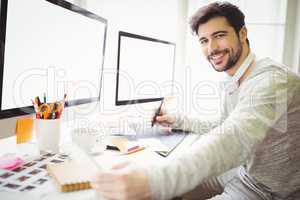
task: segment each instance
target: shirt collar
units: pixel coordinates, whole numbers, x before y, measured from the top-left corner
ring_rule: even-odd
[[[229,76],[228,74],[228,77],[226,78],[229,82],[230,81],[237,83],[249,67],[255,58],[255,54],[251,52],[250,52],[244,61],[238,69],[233,76]]]

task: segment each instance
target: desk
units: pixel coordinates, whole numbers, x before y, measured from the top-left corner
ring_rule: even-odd
[[[101,197],[97,196],[94,190],[85,190],[74,192],[66,193],[62,193],[57,190],[53,182],[49,181],[49,185],[45,186],[45,191],[38,196],[34,196],[23,192],[7,193],[9,192],[0,191],[1,199],[10,200],[24,199],[27,200],[37,199],[50,200],[70,200],[68,199],[77,200],[92,200],[94,199],[101,200]],[[13,137],[7,138],[0,140],[0,155],[11,153],[22,156],[23,158],[28,159],[39,154],[35,141],[30,142],[25,144],[16,144],[16,140],[15,136]],[[169,157],[164,158],[153,152],[147,149],[143,151],[132,154],[128,157],[136,162],[140,162],[144,164],[156,162],[167,162],[174,154],[179,153],[188,146],[195,140],[196,136],[194,135],[190,135],[177,147]],[[113,164],[117,160],[113,153],[108,151],[96,157],[95,156],[96,161],[102,164],[105,163],[107,167]],[[69,131],[65,129],[67,131],[62,134],[61,143],[61,151],[65,152],[67,147],[71,142]]]
[[[38,195],[34,194],[30,194],[23,192],[10,192],[0,191],[1,199],[10,200],[33,200],[37,199],[50,200],[68,200],[70,199],[75,200],[79,200],[83,199],[84,200],[101,199],[96,197],[94,190],[85,190],[76,192],[68,193],[62,193],[58,191],[51,179],[45,186],[41,186],[46,190]],[[15,136],[7,138],[0,140],[0,155],[9,153],[9,154],[13,153],[20,156],[26,160],[30,160],[34,157],[39,155],[39,152],[37,148],[37,145],[33,142],[17,145]]]

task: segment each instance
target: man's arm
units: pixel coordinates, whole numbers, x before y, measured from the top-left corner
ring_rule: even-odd
[[[161,112],[159,116],[156,117],[156,122],[164,126],[168,126],[176,129],[180,129],[193,132],[194,133],[202,134],[208,132],[212,129],[220,125],[224,119],[224,116],[217,117],[208,119],[198,118],[192,118],[185,116],[182,115],[178,113],[168,113],[164,111],[162,112]]]
[[[265,138],[267,132],[274,124],[283,113],[287,112],[288,98],[286,87],[286,80],[280,80],[280,78],[270,84],[270,82],[266,83],[267,80],[258,76],[252,82],[249,86],[243,90],[244,95],[240,99],[238,104],[234,110],[222,124],[222,125],[213,129],[207,134],[203,135],[187,152],[178,156],[168,165],[161,166],[161,168],[156,168],[148,169],[148,175],[150,179],[150,185],[155,199],[169,199],[191,190],[198,185],[205,179],[214,176],[216,176],[245,162],[248,157],[255,146]]]
[[[172,126],[172,127],[190,131],[194,133],[201,134],[207,133],[208,132],[214,128],[218,126],[222,123],[222,117],[211,118],[207,120],[208,119],[198,118],[191,118],[187,116],[178,115],[177,114],[175,123]]]

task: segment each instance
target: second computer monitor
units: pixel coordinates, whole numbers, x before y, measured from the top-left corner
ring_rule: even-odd
[[[162,99],[166,96],[172,95],[174,77],[175,49],[176,45],[174,43],[143,36],[120,31],[119,33],[118,50],[117,76],[116,87],[116,105],[122,105],[158,101]]]

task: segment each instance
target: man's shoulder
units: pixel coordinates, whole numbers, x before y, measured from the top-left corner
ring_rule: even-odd
[[[290,81],[300,81],[300,76],[295,73],[288,67],[281,63],[275,61],[269,58],[264,58],[257,61],[256,66],[253,70],[249,77],[249,79],[254,79],[269,78],[273,78],[279,81],[279,80]]]
[[[295,90],[300,91],[300,76],[293,72],[287,67],[268,58],[257,60],[256,66],[241,86],[242,87],[241,92],[243,94],[248,95],[250,91],[256,90],[265,92],[279,90],[284,89],[288,89],[290,93]]]
[[[284,65],[273,60],[269,58],[265,58],[257,60],[256,65],[256,66],[253,71],[253,75],[261,74],[261,73],[265,74],[272,73],[286,73],[290,71],[287,66]]]

